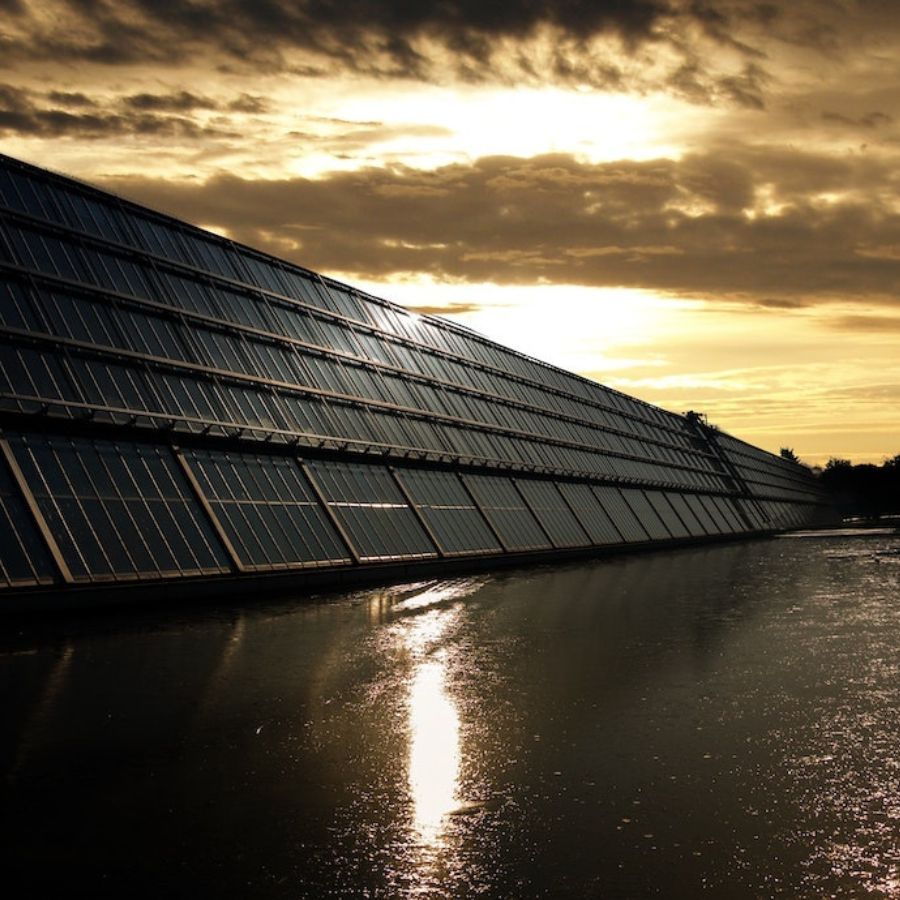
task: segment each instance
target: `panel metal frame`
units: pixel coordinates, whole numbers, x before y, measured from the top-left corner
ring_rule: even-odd
[[[546,538],[550,547],[562,549],[555,541],[535,509],[534,509],[523,491],[519,489],[518,479],[513,477],[510,480],[515,491],[522,501],[524,506],[530,513],[537,523],[540,530]]]
[[[435,547],[439,558],[445,558],[447,555],[442,546],[440,541],[423,514],[417,503],[408,489],[394,466],[388,466],[388,471],[392,479],[404,498],[429,539]]]
[[[362,557],[328,500],[311,471],[304,460],[298,458],[296,462],[316,498],[347,549],[352,560],[355,565],[362,565]]]
[[[4,434],[0,431],[0,453],[28,509],[61,579],[66,584],[73,584],[75,580],[67,563],[31,490]]]
[[[222,524],[206,496],[181,448],[173,444],[171,448],[175,459],[185,476],[190,488],[206,516],[209,523],[224,549],[233,569],[237,573],[243,573],[248,571],[248,567],[244,565]]]

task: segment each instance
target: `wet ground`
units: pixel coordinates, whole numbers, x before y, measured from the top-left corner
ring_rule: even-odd
[[[300,605],[284,601],[203,610],[93,616],[76,625],[3,625],[0,650],[2,700],[0,850],[5,885],[23,885],[8,896],[223,897],[637,897],[900,896],[900,536],[839,534],[789,537],[367,591]]]

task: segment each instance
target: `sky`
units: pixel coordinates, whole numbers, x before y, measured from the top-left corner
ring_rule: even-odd
[[[738,0],[565,0],[561,2],[457,0],[0,0],[0,151],[80,178],[418,310],[450,317],[501,342],[677,412],[702,410],[715,425],[774,452],[789,446],[809,465],[835,457],[875,463],[900,452],[900,22],[893,0],[796,0],[779,4]]]

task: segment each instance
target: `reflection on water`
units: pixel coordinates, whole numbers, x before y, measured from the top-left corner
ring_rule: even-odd
[[[458,711],[447,689],[447,648],[441,645],[441,639],[462,615],[461,602],[446,606],[449,601],[458,601],[477,590],[482,581],[475,579],[459,579],[453,581],[437,582],[396,602],[392,609],[395,614],[404,614],[398,626],[401,639],[413,659],[413,667],[408,677],[409,741],[408,779],[413,811],[414,839],[432,850],[442,846],[447,816],[459,806],[460,728]]]
[[[882,534],[774,540],[359,592],[317,604],[272,603],[171,616],[122,614],[59,630],[53,625],[0,633],[0,765],[0,860],[9,883],[30,883],[33,896],[65,896],[75,884],[90,897],[257,897],[276,900],[328,897],[771,897],[900,897],[900,537]]]
[[[462,578],[446,581],[435,582],[422,589],[395,601],[392,608],[395,613],[421,609],[443,603],[450,600],[461,599],[477,591],[485,582],[485,578]]]
[[[448,697],[445,686],[445,663],[440,659],[434,659],[417,665],[410,685],[409,700],[410,719],[409,786],[413,802],[414,825],[422,841],[430,845],[438,845],[441,841],[445,817],[458,805],[457,793],[460,757],[459,742],[459,719],[455,706]]]
[[[9,769],[9,777],[14,779],[20,766],[27,758],[31,750],[32,743],[47,719],[52,716],[54,707],[65,684],[75,651],[71,644],[67,644],[61,648],[47,676],[39,697],[29,711],[28,717],[22,728],[20,737],[13,761]]]

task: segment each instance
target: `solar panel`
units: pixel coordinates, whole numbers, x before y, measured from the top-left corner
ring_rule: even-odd
[[[391,563],[432,563],[442,558],[555,552],[756,532],[828,521],[830,512],[810,471],[723,433],[503,347],[449,321],[417,315],[351,287],[69,179],[0,156],[0,526],[9,537],[0,545],[0,586],[4,593],[173,578],[230,578],[285,570],[340,572]]]

